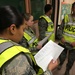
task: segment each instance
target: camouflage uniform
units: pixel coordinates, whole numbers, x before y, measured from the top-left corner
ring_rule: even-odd
[[[36,75],[35,69],[34,69],[32,65],[33,65],[31,60],[29,56],[26,54],[26,55],[22,53],[19,54],[4,64],[2,68],[2,73],[0,75]],[[47,71],[43,74],[41,75],[51,75],[53,74],[49,71]],[[30,63],[29,64],[29,62],[30,62]]]
[[[35,47],[30,47],[26,38],[24,36],[19,43],[21,45],[26,48],[27,48],[32,52],[37,52],[39,50]],[[34,34],[35,36],[34,32],[33,32],[29,29],[26,30]]]
[[[30,47],[27,41],[28,40],[23,37],[21,41],[20,40],[19,44],[26,48],[28,48],[31,52],[36,51],[37,51],[39,50],[35,47]]]
[[[67,52],[69,52],[68,57],[68,62],[66,66],[66,72],[68,71],[69,73],[69,71],[72,67],[75,60],[75,50],[72,46],[71,48],[71,45],[66,46],[68,45],[67,44],[63,44],[59,43],[60,46],[64,47],[64,49],[59,58],[60,60],[60,65],[59,63],[60,67],[64,62],[66,58],[67,54]],[[57,37],[60,41],[63,37],[63,35],[62,35],[64,31],[65,24],[64,20],[63,20],[61,25],[57,28]],[[65,43],[66,43],[66,42],[65,41]],[[69,44],[70,44],[70,43],[69,42]],[[66,74],[66,75],[67,75],[68,74]]]
[[[40,18],[38,23],[39,29],[39,40],[41,40],[45,38],[46,37],[45,34],[46,31],[48,26],[48,22],[43,18]],[[46,41],[46,43],[47,43],[47,42]]]

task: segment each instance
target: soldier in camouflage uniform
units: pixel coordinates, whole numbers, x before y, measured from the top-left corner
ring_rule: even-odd
[[[39,30],[39,40],[41,40],[45,38],[46,37],[46,33],[50,33],[51,34],[50,37],[46,42],[49,40],[51,40],[55,41],[54,31],[54,27],[53,23],[51,19],[52,9],[52,5],[48,4],[46,4],[44,8],[45,13],[42,17],[41,15],[38,22]]]
[[[23,47],[18,44],[17,44],[21,39],[23,35],[23,31],[25,28],[24,19],[18,11],[12,6],[2,6],[4,7],[0,7],[0,18],[1,16],[0,21],[0,75],[37,75],[36,72],[35,68],[33,66],[33,62],[31,56],[30,58],[30,54],[32,56],[29,50]],[[50,62],[48,66],[47,71],[46,71],[41,75],[52,75],[52,72],[51,72],[57,65],[58,64],[57,61],[54,63],[52,62],[54,61]]]
[[[28,48],[33,54],[33,52],[37,52],[38,50],[42,48],[42,46],[40,45],[38,45],[38,39],[37,38],[34,31],[33,31],[31,27],[32,27],[34,23],[33,18],[33,16],[29,13],[24,13],[23,15],[25,19],[25,23],[27,26],[25,30],[25,33],[28,32],[27,34],[28,34],[27,38],[25,34],[24,33],[25,37],[23,36],[22,40],[19,42],[19,44],[26,48]],[[30,44],[29,43],[30,40],[32,40],[35,36],[35,40],[33,40],[33,42]],[[28,36],[32,37],[31,38],[31,39],[27,39],[29,38]],[[31,45],[32,43],[32,46],[29,46]],[[37,41],[35,42],[36,39]],[[29,40],[29,41],[28,41],[28,40]]]
[[[58,69],[62,69],[61,68],[64,62],[67,55],[67,51],[68,53],[68,62],[66,66],[66,68],[65,75],[70,75],[70,72],[69,74],[71,67],[72,69],[73,64],[75,60],[75,1],[72,5],[72,13],[70,14],[68,14],[64,16],[64,20],[63,20],[61,25],[58,27],[57,32],[57,36],[59,40],[60,38],[60,42],[59,45],[63,47],[64,47],[64,49],[59,58],[60,59],[60,63],[58,67]]]
[[[39,49],[38,48],[33,46],[34,47],[30,47],[30,46],[27,41],[27,39],[23,37],[19,43],[21,45],[26,48],[27,48],[32,52],[38,52]],[[40,48],[41,48],[41,47],[40,46]]]

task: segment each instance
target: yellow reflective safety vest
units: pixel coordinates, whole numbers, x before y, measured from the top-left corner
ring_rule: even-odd
[[[36,64],[36,63],[33,56],[31,54],[29,50],[23,47],[16,43],[9,40],[6,40],[0,39],[0,69],[2,67],[4,63],[5,63],[16,55],[22,52],[25,53],[29,54],[35,64]]]
[[[66,41],[69,42],[74,42],[75,40],[75,18],[72,17],[70,13],[69,15],[65,15],[64,20],[65,23],[64,28],[63,36]]]
[[[54,30],[54,26],[52,21],[48,16],[44,15],[42,16],[40,16],[40,18],[44,18],[48,23],[48,25],[47,30],[45,34],[46,36],[50,35],[50,38],[47,40],[49,40],[55,41],[55,37]]]
[[[26,38],[30,47],[35,47],[37,45],[38,41],[37,37],[33,34],[35,33],[30,33],[32,32],[30,31],[34,32],[33,31],[30,27],[29,30],[25,30],[24,34],[24,38]]]
[[[8,61],[18,54],[22,52],[25,53],[29,54],[34,64],[36,69],[37,69],[37,75],[41,75],[43,72],[43,71],[39,66],[38,70],[37,67],[38,67],[34,58],[29,50],[25,48],[14,42],[10,40],[8,40],[0,39],[0,68]]]

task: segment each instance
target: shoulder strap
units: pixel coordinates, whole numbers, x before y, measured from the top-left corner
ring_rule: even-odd
[[[48,16],[42,15],[44,16],[40,16],[40,18],[44,18],[48,23],[53,21],[51,21],[51,20]]]
[[[6,49],[11,47],[15,45],[20,45],[18,44],[17,43],[8,41],[8,42],[1,43],[0,46],[0,54],[6,50]]]
[[[18,44],[17,43],[8,41],[8,42],[1,43],[0,46],[0,54],[5,50],[10,47],[14,46],[15,45],[20,45]]]

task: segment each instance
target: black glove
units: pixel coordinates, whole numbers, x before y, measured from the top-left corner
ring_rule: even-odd
[[[70,43],[66,42],[65,41],[64,45],[67,50],[72,50],[73,48],[73,47]]]

